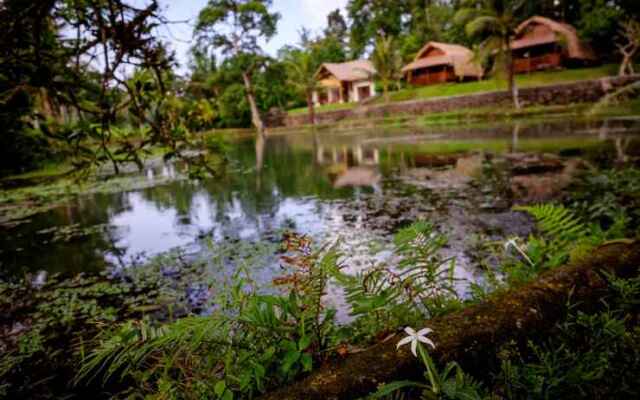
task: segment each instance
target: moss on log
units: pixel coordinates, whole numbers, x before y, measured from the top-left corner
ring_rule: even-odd
[[[458,361],[466,371],[481,377],[500,364],[496,354],[501,346],[513,342],[524,349],[528,338],[543,337],[551,332],[556,324],[566,315],[567,303],[577,304],[580,309],[587,310],[598,307],[600,297],[608,292],[604,272],[626,278],[636,276],[640,271],[640,241],[609,243],[597,248],[588,259],[547,272],[534,281],[522,287],[494,295],[492,299],[452,314],[427,321],[424,325],[434,329],[432,337],[438,347],[430,353],[441,362]],[[322,366],[306,378],[287,387],[283,387],[262,397],[263,400],[321,400],[355,399],[373,392],[381,384],[400,379],[409,379],[419,377],[423,370],[406,346],[400,350],[395,349],[396,339],[377,345],[365,352],[351,355],[342,360],[337,360]]]

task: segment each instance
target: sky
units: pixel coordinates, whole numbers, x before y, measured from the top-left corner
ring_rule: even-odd
[[[264,48],[268,54],[275,56],[278,49],[287,44],[294,44],[298,42],[300,28],[304,27],[318,34],[326,25],[326,18],[329,13],[337,8],[344,9],[348,0],[274,0],[272,10],[281,14],[281,18],[278,24],[278,33]],[[165,29],[163,40],[170,41],[176,53],[180,65],[179,73],[187,73],[188,52],[193,43],[192,34],[195,21],[199,12],[206,4],[208,0],[161,0],[162,5],[165,9],[165,14],[170,20],[175,22]]]

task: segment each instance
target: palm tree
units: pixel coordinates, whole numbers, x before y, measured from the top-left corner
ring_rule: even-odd
[[[481,7],[469,7],[459,10],[455,17],[457,22],[466,24],[465,30],[469,37],[481,37],[485,40],[480,43],[479,54],[481,58],[485,59],[493,55],[495,59],[494,68],[496,72],[502,70],[507,75],[508,83],[515,107],[519,109],[520,105],[518,94],[518,89],[516,85],[514,63],[511,45],[518,23],[516,16],[524,4],[524,0],[480,0],[476,3]]]
[[[395,42],[391,36],[386,37],[382,36],[376,40],[375,50],[373,51],[371,60],[377,72],[376,73],[382,84],[385,101],[387,104],[390,100],[389,95],[389,87],[392,82],[395,82],[401,78],[402,74],[402,59],[395,46]]]
[[[303,50],[295,52],[292,59],[287,62],[288,70],[288,82],[301,93],[305,96],[309,112],[310,122],[313,126],[315,123],[315,111],[313,99],[313,93],[320,86],[316,78],[316,73],[319,67],[319,64],[311,51]]]

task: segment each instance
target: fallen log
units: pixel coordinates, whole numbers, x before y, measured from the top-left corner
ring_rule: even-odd
[[[492,299],[446,316],[427,321],[424,325],[433,329],[434,333],[430,335],[438,347],[429,353],[442,363],[456,360],[466,371],[478,376],[486,375],[500,365],[496,352],[502,345],[513,342],[525,348],[528,338],[543,337],[551,332],[554,326],[566,316],[568,302],[585,311],[598,307],[600,297],[608,292],[604,272],[624,278],[637,276],[640,271],[640,241],[609,243],[596,249],[587,259],[547,272],[534,281],[516,289],[494,295]],[[264,395],[262,400],[323,400],[356,399],[375,391],[378,386],[395,380],[420,378],[424,369],[411,354],[407,345],[397,351],[395,346],[401,335],[395,340],[379,344],[368,350],[324,365],[303,380]]]

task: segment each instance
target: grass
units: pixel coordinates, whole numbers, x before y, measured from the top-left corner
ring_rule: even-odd
[[[433,98],[465,95],[489,92],[502,90],[506,90],[507,86],[506,81],[494,78],[488,80],[459,83],[447,83],[435,85],[408,88],[390,93],[391,102],[415,100],[421,100]],[[572,69],[557,71],[536,72],[529,74],[518,75],[516,78],[518,86],[522,88],[565,83],[584,80],[588,80],[617,75],[618,67],[615,63],[592,68]],[[358,103],[345,103],[343,104],[331,104],[316,108],[317,113],[354,108]],[[304,107],[288,111],[289,115],[299,115],[308,113],[308,109]],[[382,104],[384,100],[380,98],[371,104]]]
[[[71,171],[73,167],[67,163],[63,163],[51,161],[46,163],[39,168],[35,170],[29,172],[7,176],[0,179],[0,181],[5,180],[31,180],[35,179],[48,178],[63,175]]]

